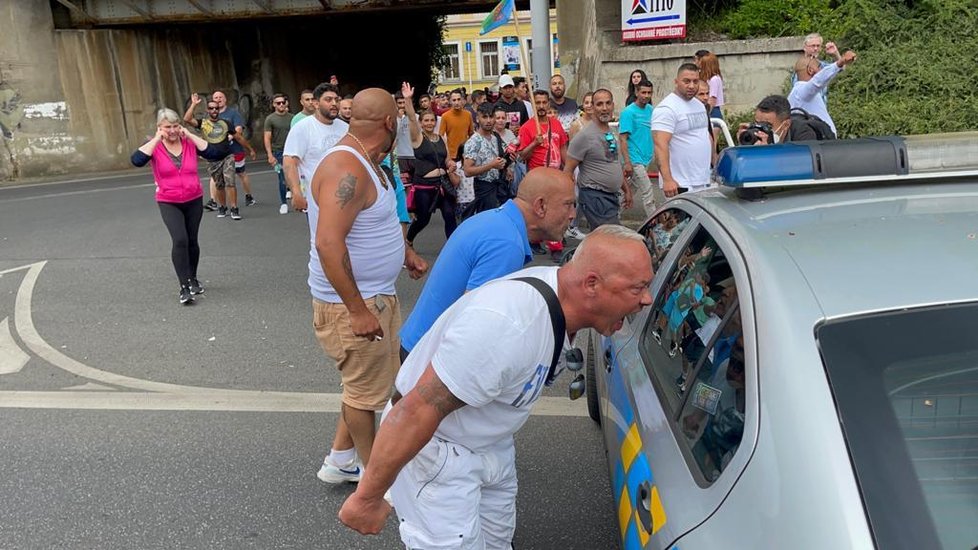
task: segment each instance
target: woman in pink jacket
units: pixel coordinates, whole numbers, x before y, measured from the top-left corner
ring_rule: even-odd
[[[156,197],[163,221],[171,235],[172,243],[171,258],[180,283],[179,303],[187,305],[194,303],[194,295],[204,293],[196,274],[200,253],[197,236],[203,210],[202,199],[203,192],[198,171],[197,154],[208,160],[219,160],[228,155],[226,147],[211,144],[184,129],[176,112],[165,108],[158,111],[156,135],[132,154],[131,163],[139,168],[150,162],[156,185]]]

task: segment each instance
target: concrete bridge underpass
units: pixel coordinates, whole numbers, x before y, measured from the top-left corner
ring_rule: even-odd
[[[497,0],[50,0],[46,2],[0,0],[0,145],[0,181],[33,176],[126,168],[130,152],[153,133],[156,111],[163,106],[183,112],[193,92],[205,94],[221,88],[245,116],[250,139],[261,151],[261,122],[271,110],[270,99],[275,92],[289,94],[292,111],[300,110],[299,93],[337,74],[343,95],[372,85],[395,91],[404,80],[423,91],[431,82],[433,61],[441,43],[440,15],[491,10]],[[520,0],[516,7],[527,10],[530,0]]]

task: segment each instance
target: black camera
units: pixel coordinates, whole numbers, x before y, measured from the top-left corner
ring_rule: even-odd
[[[774,134],[772,126],[766,122],[752,122],[747,127],[739,136],[738,140],[740,145],[753,145],[760,141],[760,134],[767,134],[767,144],[774,144]]]

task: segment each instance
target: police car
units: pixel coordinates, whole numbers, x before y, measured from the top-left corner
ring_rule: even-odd
[[[610,338],[587,331],[576,336],[584,355],[588,412],[602,426],[623,549],[975,548],[978,544],[978,170],[978,133],[951,136],[852,140],[727,148],[717,165],[717,189],[670,199],[641,229],[651,253],[655,277],[652,285],[653,305],[632,317]]]

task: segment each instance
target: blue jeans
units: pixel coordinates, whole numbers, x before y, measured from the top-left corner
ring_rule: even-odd
[[[283,156],[283,152],[273,152],[273,156],[277,161],[280,168],[277,173],[280,199],[280,204],[287,204],[286,194],[287,190],[286,182],[284,173]]]

